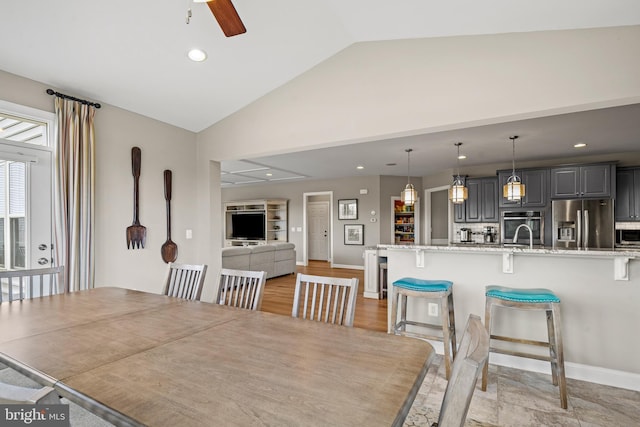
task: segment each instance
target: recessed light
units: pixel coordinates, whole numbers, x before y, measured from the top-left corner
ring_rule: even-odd
[[[271,173],[266,173],[266,176],[270,177],[274,175]]]
[[[574,148],[583,148],[587,146],[587,144],[585,143],[576,143],[578,144],[574,144]]]
[[[195,62],[201,62],[206,60],[207,58],[207,53],[200,49],[191,49],[188,53],[188,58]]]
[[[384,165],[388,166],[395,166],[398,164],[396,163],[388,163]]]
[[[359,170],[365,169],[364,168],[364,166],[360,165],[359,164],[356,168]]]
[[[467,157],[466,155],[459,155],[457,158],[461,160],[464,159],[468,158]]]

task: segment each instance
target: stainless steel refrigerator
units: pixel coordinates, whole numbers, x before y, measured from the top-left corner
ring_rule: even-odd
[[[613,207],[614,203],[612,199],[595,199],[591,200],[552,200],[553,232],[553,248],[564,248],[587,249],[591,248],[608,249],[613,249],[615,240],[614,211]]]

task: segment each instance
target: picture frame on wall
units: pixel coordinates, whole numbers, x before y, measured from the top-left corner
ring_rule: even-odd
[[[338,208],[339,206],[338,219],[341,220],[353,220],[358,219],[358,208],[357,199],[342,199],[338,201]]]
[[[344,226],[344,245],[364,245],[364,224],[350,224]]]

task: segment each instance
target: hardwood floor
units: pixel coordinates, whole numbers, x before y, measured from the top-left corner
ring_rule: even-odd
[[[384,332],[387,330],[387,299],[378,300],[363,297],[364,283],[364,271],[360,270],[331,268],[329,262],[321,261],[310,261],[307,267],[297,266],[297,272],[307,274],[325,276],[350,278],[354,277],[359,279],[359,290],[356,302],[354,327]],[[261,310],[267,312],[291,316],[291,312],[293,300],[296,275],[292,274],[269,279],[266,283]]]

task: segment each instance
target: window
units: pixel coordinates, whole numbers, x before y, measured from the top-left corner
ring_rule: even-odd
[[[0,268],[7,269],[26,268],[26,219],[25,215],[26,185],[26,164],[19,162],[0,160]]]

